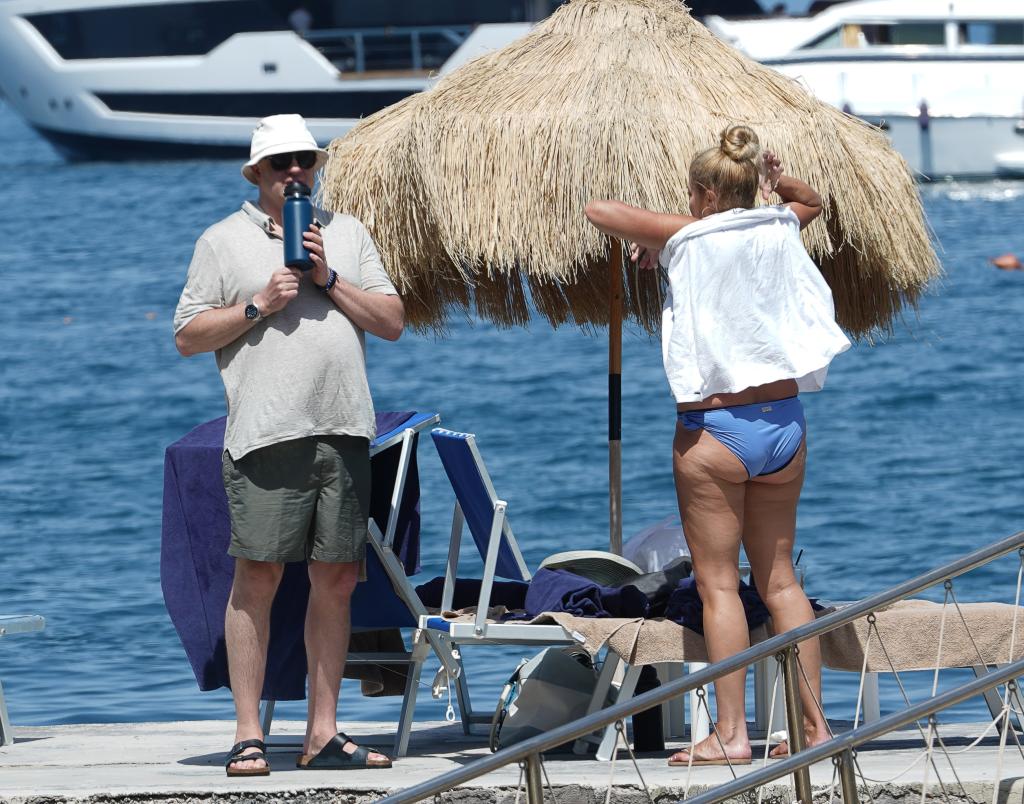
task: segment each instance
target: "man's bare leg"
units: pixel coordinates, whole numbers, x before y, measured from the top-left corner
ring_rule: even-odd
[[[284,570],[282,564],[236,558],[234,578],[225,616],[225,635],[232,692],[236,711],[236,726],[235,743],[250,739],[265,739],[259,717],[259,705],[264,679],[269,636],[270,610]],[[267,766],[263,760],[238,761],[232,766],[239,769],[261,768]],[[256,748],[249,748],[242,754],[255,752]]]
[[[350,600],[359,576],[359,562],[333,563],[311,561],[308,566],[310,581],[310,594],[305,626],[305,639],[308,668],[308,720],[303,752],[307,756],[317,754],[339,731],[336,720],[339,693],[348,647],[350,632]],[[388,763],[387,757],[377,753],[370,753],[367,759],[368,763]],[[350,742],[344,748],[348,754],[354,752],[359,746]]]

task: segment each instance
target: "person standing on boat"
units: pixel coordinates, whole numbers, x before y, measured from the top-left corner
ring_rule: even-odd
[[[689,168],[689,215],[655,213],[614,201],[592,201],[585,210],[589,221],[606,234],[634,242],[632,257],[643,267],[654,267],[659,258],[668,272],[669,292],[663,316],[663,359],[677,411],[673,466],[680,512],[703,607],[703,625],[710,661],[717,662],[749,647],[749,634],[739,594],[738,551],[743,544],[758,589],[770,612],[775,632],[784,632],[813,620],[813,611],[794,574],[792,562],[797,505],[805,473],[806,427],[799,392],[821,389],[831,359],[851,345],[835,322],[831,291],[803,247],[799,232],[822,213],[822,198],[804,182],[784,174],[777,156],[762,149],[753,130],[735,125],[720,134],[720,144],[697,155]],[[717,713],[714,733],[703,741],[671,756],[669,765],[748,764],[751,757],[744,705],[745,671],[738,671],[715,682]],[[800,658],[810,686],[800,680],[808,746],[829,738],[820,707],[820,651],[816,640],[802,641]],[[785,203],[754,208],[759,185],[766,201],[774,190]],[[784,755],[789,747],[782,743],[772,753]]]
[[[376,248],[363,224],[351,216],[315,210],[316,221],[303,236],[313,267],[306,273],[283,266],[282,219],[285,186],[297,180],[311,187],[326,158],[299,115],[275,115],[259,121],[242,175],[258,188],[258,198],[206,230],[198,240],[174,319],[175,342],[182,356],[214,351],[225,388],[228,412],[222,468],[232,523],[229,553],[237,560],[225,621],[228,662],[237,719],[235,742],[226,764],[228,776],[269,774],[258,711],[266,664],[270,610],[286,562],[307,561],[311,588],[304,632],[308,664],[308,721],[300,767],[391,767],[389,757],[351,742],[337,727],[337,702],[349,637],[349,602],[363,568],[369,511],[370,477],[369,443],[375,434],[375,417],[365,369],[364,332],[397,341],[404,327],[404,306],[383,269]]]

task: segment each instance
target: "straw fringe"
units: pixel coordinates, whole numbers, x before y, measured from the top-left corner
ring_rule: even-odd
[[[914,306],[927,283],[939,273],[913,176],[881,132],[815,99],[799,84],[746,58],[713,36],[675,0],[573,0],[519,41],[472,61],[440,80],[435,87],[372,116],[333,144],[322,192],[324,205],[359,216],[373,234],[389,272],[406,301],[408,323],[418,329],[443,328],[451,313],[473,312],[500,325],[526,324],[532,306],[554,325],[602,326],[608,322],[608,240],[587,222],[582,209],[591,198],[612,198],[659,211],[686,211],[688,163],[697,152],[716,143],[719,130],[732,123],[751,124],[765,146],[781,154],[786,171],[816,187],[825,201],[825,214],[804,232],[805,244],[834,291],[839,323],[856,336],[887,332],[904,306]],[[650,332],[660,324],[661,289],[658,273],[626,268],[624,313]]]

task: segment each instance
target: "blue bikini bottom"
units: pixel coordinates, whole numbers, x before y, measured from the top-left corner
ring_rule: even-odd
[[[798,397],[790,397],[778,401],[683,412],[678,413],[677,418],[687,430],[705,430],[736,455],[746,468],[749,478],[772,473],[785,467],[795,455],[803,441],[805,433],[805,420],[803,407]]]

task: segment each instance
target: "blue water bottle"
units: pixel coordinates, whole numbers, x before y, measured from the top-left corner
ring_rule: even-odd
[[[295,181],[285,187],[285,200],[282,214],[284,234],[284,265],[305,271],[314,268],[308,251],[303,247],[303,235],[309,228],[312,222],[312,206],[310,198],[310,188],[301,182]]]

